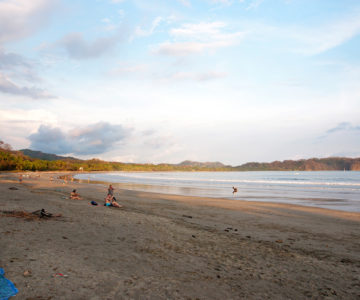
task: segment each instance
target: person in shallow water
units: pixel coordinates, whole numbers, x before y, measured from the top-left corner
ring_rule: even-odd
[[[232,192],[234,196],[235,192],[236,194],[237,192],[238,191],[236,187],[231,187],[233,188],[233,192]]]

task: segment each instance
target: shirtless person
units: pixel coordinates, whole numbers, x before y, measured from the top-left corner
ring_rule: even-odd
[[[70,197],[70,199],[76,200],[80,200],[82,199],[78,193],[76,193],[76,189],[75,189],[71,192]]]

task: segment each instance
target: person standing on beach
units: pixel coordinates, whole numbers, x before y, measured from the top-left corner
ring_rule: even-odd
[[[120,208],[123,206],[117,203],[115,198],[113,194],[114,189],[110,183],[108,190],[108,194],[106,198],[105,199],[105,206],[111,206]]]
[[[114,189],[110,183],[108,190],[108,196],[111,195],[109,196],[113,197],[113,193]]]

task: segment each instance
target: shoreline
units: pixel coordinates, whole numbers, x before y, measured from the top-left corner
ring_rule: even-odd
[[[209,202],[216,206],[229,209],[237,209],[246,204],[258,206],[283,208],[284,209],[289,209],[300,210],[308,212],[315,212],[320,214],[336,216],[342,215],[346,218],[357,220],[360,220],[360,212],[352,211],[348,211],[336,209],[289,203],[284,203],[268,201],[262,201],[239,199],[235,199],[220,197],[208,197],[185,195],[156,192],[137,190],[123,188],[123,185],[137,185],[130,183],[122,183],[109,181],[89,180],[72,178],[74,179],[72,183],[76,183],[88,185],[99,185],[104,186],[104,192],[109,183],[120,188],[120,189],[128,192],[141,193],[145,193],[153,195],[155,197],[157,196],[161,198],[166,197],[173,200],[181,201],[181,200],[186,202],[191,201],[193,204],[201,202]],[[56,174],[59,180],[63,180],[62,175],[67,176],[72,176],[85,173],[81,172],[75,171],[39,171],[37,172],[17,172],[14,174],[26,173],[37,174],[35,175],[43,174],[47,175]],[[87,173],[109,173],[109,171],[92,171]],[[15,173],[9,172],[0,173],[0,178],[8,173],[9,175]],[[155,185],[145,184],[137,184],[141,185],[157,187]],[[121,171],[113,171],[116,172],[123,172]],[[138,171],[141,173],[144,171]]]
[[[209,197],[193,196],[174,194],[146,191],[127,189],[122,187],[122,183],[116,183],[108,181],[96,181],[84,182],[87,180],[78,180],[86,184],[102,185],[106,186],[110,184],[123,190],[129,192],[136,192],[149,194],[151,198],[161,198],[165,197],[174,201],[186,202],[195,205],[204,205],[224,208],[232,210],[241,210],[247,203],[250,206],[258,206],[291,210],[304,211],[317,214],[328,215],[350,219],[360,220],[360,212],[355,212],[311,206],[308,206],[299,204],[283,203],[268,201],[245,200],[241,199],[236,199],[217,197]],[[238,205],[237,202],[241,202]]]
[[[300,206],[304,207],[321,208],[330,210],[347,212],[352,213],[360,213],[360,203],[354,202],[354,200],[338,198],[334,198],[329,194],[325,197],[320,197],[314,194],[312,197],[300,196],[293,196],[291,195],[282,197],[278,195],[269,193],[266,196],[266,192],[256,195],[250,195],[245,189],[244,191],[240,188],[241,193],[237,194],[235,197],[230,195],[226,196],[218,194],[213,196],[208,194],[204,195],[200,192],[204,187],[200,188],[196,187],[176,185],[172,186],[153,183],[129,182],[118,182],[105,179],[89,178],[87,179],[75,179],[81,182],[99,184],[112,184],[117,186],[122,189],[152,193],[171,195],[176,195],[188,197],[195,197],[215,199],[221,199],[250,202],[265,203],[286,204]],[[99,172],[102,173],[117,173],[115,172]],[[135,172],[123,172],[126,174]],[[90,175],[92,173],[84,173]],[[80,172],[75,175],[81,174]]]
[[[73,174],[74,172],[45,172],[38,178],[25,179],[20,185],[16,173],[0,174],[0,211],[14,210],[30,212],[43,208],[52,213],[63,215],[60,219],[33,221],[8,217],[0,212],[1,248],[0,264],[5,270],[7,278],[14,282],[19,291],[18,297],[52,297],[56,299],[178,299],[219,299],[260,298],[294,299],[311,298],[357,298],[360,294],[359,275],[360,271],[360,214],[287,204],[172,195],[117,189],[114,194],[124,209],[108,208],[102,206],[106,191],[106,184],[65,183],[61,180],[50,181],[51,174]],[[83,196],[84,200],[71,200],[67,198],[74,187]],[[57,271],[66,274],[69,278],[53,277]],[[89,205],[90,200],[98,202],[99,206]],[[31,270],[31,276],[23,275],[26,270]],[[14,186],[18,190],[8,190]]]

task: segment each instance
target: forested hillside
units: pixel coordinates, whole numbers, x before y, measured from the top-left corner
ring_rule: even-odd
[[[30,155],[36,155],[47,159],[43,159],[33,158],[25,155],[20,151],[16,151],[12,150],[11,146],[0,141],[0,171],[20,171],[24,170],[35,171],[77,171],[81,170],[86,171],[229,171],[233,169],[230,167],[225,167],[207,166],[206,164],[194,165],[154,164],[139,164],[103,161],[98,159],[84,160],[66,157],[57,160],[53,160],[55,156],[59,159],[59,156],[49,154],[36,151],[31,152],[27,151]]]
[[[240,166],[235,167],[236,170],[241,171],[264,171],[268,170],[277,171],[309,171],[342,170],[360,170],[360,158],[329,157],[331,158],[315,158],[304,160],[295,160],[276,161],[269,163],[262,163],[252,162],[244,164]]]
[[[295,160],[276,161],[269,163],[250,162],[236,167],[227,166],[219,162],[208,162],[204,163],[191,161],[187,161],[177,164],[140,164],[132,163],[110,162],[104,161],[97,159],[85,160],[69,157],[63,157],[52,154],[44,153],[37,151],[28,150],[24,152],[36,157],[42,157],[42,159],[26,156],[23,152],[12,150],[11,146],[1,141],[0,142],[0,171],[20,171],[24,170],[35,171],[77,171],[81,170],[86,171],[313,171],[336,170],[347,170],[360,171],[360,158],[351,158],[333,157],[320,159],[316,158],[304,160]]]

